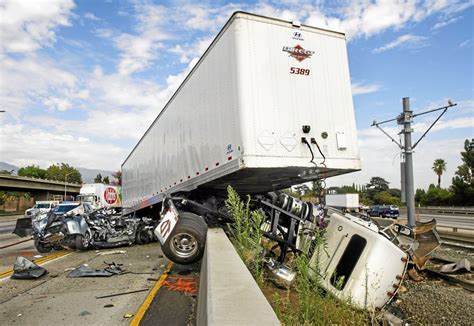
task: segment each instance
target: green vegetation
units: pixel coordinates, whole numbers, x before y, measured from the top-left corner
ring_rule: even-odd
[[[57,163],[49,166],[46,170],[34,165],[23,167],[18,170],[18,175],[20,176],[51,180],[61,181],[64,182],[67,176],[67,181],[71,183],[82,183],[82,177],[79,171],[75,168],[65,163]]]
[[[454,177],[452,179],[452,185],[446,189],[440,187],[440,177],[446,169],[446,163],[441,159],[434,160],[433,169],[438,176],[438,186],[431,184],[426,192],[424,189],[416,189],[415,200],[419,205],[426,206],[474,206],[474,149],[467,138],[464,143],[464,151],[460,153],[463,164],[458,167]]]
[[[75,168],[65,163],[55,164],[48,167],[46,171],[46,179],[60,181],[66,181],[70,183],[82,183],[82,177],[79,171]]]
[[[6,191],[0,191],[0,206],[5,204],[8,200],[12,199],[16,199],[21,198],[30,199],[31,197],[30,193],[26,192]]]
[[[18,170],[18,175],[20,176],[31,177],[36,178],[45,179],[46,175],[46,170],[42,169],[38,166],[32,165],[24,167],[23,167]]]
[[[102,175],[99,173],[94,179],[94,183],[102,183]]]
[[[228,225],[228,229],[230,234],[230,238],[239,255],[250,270],[258,284],[261,285],[264,280],[264,274],[261,264],[264,251],[262,244],[263,235],[261,227],[264,217],[263,213],[259,211],[251,211],[249,206],[251,197],[247,196],[246,201],[242,202],[238,194],[233,190],[231,186],[228,186],[228,198],[225,203],[227,209],[234,220],[234,223]]]
[[[442,187],[441,186],[441,176],[446,169],[446,162],[442,159],[436,159],[433,164],[433,166],[432,168],[438,177],[438,188]]]
[[[273,284],[265,280],[262,258],[264,254],[266,244],[260,227],[265,217],[261,211],[250,211],[250,199],[248,195],[243,203],[238,194],[229,186],[226,207],[235,222],[228,225],[231,241],[242,259],[254,277],[269,301],[283,325],[327,325],[331,324],[348,325],[365,325],[369,323],[369,314],[351,307],[347,302],[343,302],[325,293],[320,285],[319,273],[312,273],[309,262],[309,257],[303,253],[289,259],[288,264],[297,271],[297,277],[293,288],[287,291],[275,288]],[[315,250],[324,250],[324,238],[318,234],[316,238],[317,244]]]

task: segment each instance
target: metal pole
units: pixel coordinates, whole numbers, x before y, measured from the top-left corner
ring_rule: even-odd
[[[412,140],[411,136],[412,132],[411,124],[412,118],[412,112],[410,109],[409,98],[405,97],[403,100],[403,114],[402,119],[403,123],[404,143],[405,169],[405,196],[407,208],[408,227],[415,227],[415,209],[414,186],[413,168],[412,145]]]
[[[67,174],[65,174],[64,189],[64,202],[66,199],[66,186]]]

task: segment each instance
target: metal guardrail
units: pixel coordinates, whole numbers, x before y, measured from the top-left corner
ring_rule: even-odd
[[[418,207],[416,208],[416,212],[421,214],[424,213],[448,214],[451,215],[473,215],[474,217],[474,207],[442,207],[429,206],[425,207]]]

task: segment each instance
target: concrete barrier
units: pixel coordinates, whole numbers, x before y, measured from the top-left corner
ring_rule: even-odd
[[[222,229],[209,229],[207,235],[207,243],[201,267],[200,286],[198,302],[197,321],[197,326],[207,325],[281,325],[270,305]]]

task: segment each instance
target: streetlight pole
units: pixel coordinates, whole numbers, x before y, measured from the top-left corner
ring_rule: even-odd
[[[73,173],[71,171],[70,173],[66,173],[65,175],[64,186],[64,201],[66,200],[67,190],[66,192],[67,187],[66,183],[67,179],[67,176]]]
[[[404,145],[403,151],[405,160],[405,196],[407,208],[407,218],[409,227],[415,227],[415,208],[414,187],[413,164],[412,138],[411,136],[413,131],[411,127],[412,117],[412,112],[410,109],[409,97],[405,97],[403,100],[403,112],[400,118],[399,124],[403,123]]]
[[[403,100],[403,112],[395,118],[394,118],[380,122],[374,121],[372,125],[378,128],[383,133],[393,142],[399,147],[403,154],[404,160],[404,179],[402,173],[402,182],[404,182],[404,186],[407,209],[407,225],[411,228],[415,227],[415,204],[414,187],[413,164],[413,151],[420,142],[437,122],[447,111],[450,108],[458,104],[448,101],[448,105],[438,108],[415,114],[410,109],[409,98],[405,97]],[[442,111],[441,113],[414,144],[412,144],[412,135],[413,131],[411,123],[415,117],[437,111]],[[398,124],[404,126],[400,134],[404,134],[404,143],[399,142],[393,137],[380,127],[380,125],[394,121]]]

